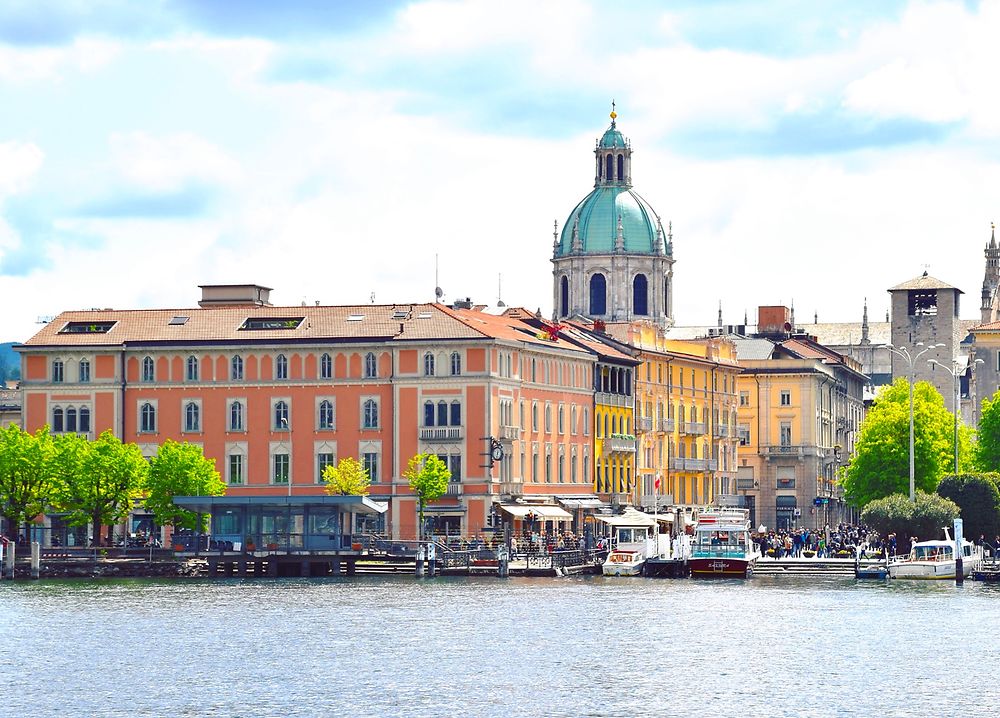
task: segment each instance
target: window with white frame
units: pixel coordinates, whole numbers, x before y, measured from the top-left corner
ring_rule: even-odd
[[[86,359],[81,359],[78,365],[78,381],[82,383],[89,383],[91,380],[91,366],[90,361]]]
[[[780,393],[780,406],[791,406],[791,394],[789,390],[782,390]]]
[[[91,432],[91,413],[89,407],[81,407],[79,410],[79,433],[83,434]]]
[[[228,455],[227,478],[227,483],[231,485],[244,485],[245,479],[244,454],[234,453]]]
[[[377,359],[375,353],[369,352],[365,355],[364,364],[364,378],[376,378],[378,375]]]
[[[194,382],[198,381],[199,375],[199,365],[197,357],[192,355],[187,358],[186,365],[186,377],[187,381]]]
[[[144,433],[153,433],[157,431],[156,410],[156,406],[150,402],[145,402],[140,406],[139,417],[139,432]]]
[[[565,434],[565,408],[563,404],[559,404],[557,411],[557,428],[559,434]]]
[[[290,429],[290,419],[289,404],[284,400],[276,400],[273,405],[273,429],[278,430],[286,430]]]
[[[287,357],[283,354],[279,354],[275,360],[275,380],[284,380],[288,379],[288,362]]]
[[[142,381],[147,382],[151,382],[155,381],[155,363],[151,356],[145,356],[142,360]]]
[[[423,372],[425,376],[435,376],[435,356],[429,351],[424,354],[423,363]]]
[[[364,451],[362,454],[362,462],[363,468],[367,471],[369,479],[371,483],[376,483],[380,480],[379,473],[379,454],[375,451]]]
[[[317,468],[316,483],[324,483],[324,473],[327,467],[335,465],[336,461],[334,453],[326,451],[317,453]]]
[[[544,425],[546,434],[552,432],[552,409],[551,404],[546,403],[544,410]]]
[[[183,426],[185,432],[200,432],[200,408],[198,402],[194,401],[187,401],[184,406],[184,415]]]
[[[242,381],[244,378],[244,361],[241,355],[234,355],[231,357],[230,368],[230,379],[233,381]]]
[[[320,359],[320,379],[331,379],[333,376],[333,362],[330,354],[324,353]]]
[[[457,352],[452,352],[450,359],[450,372],[452,376],[456,376],[461,374],[461,355]]]
[[[362,429],[377,429],[379,426],[379,409],[378,402],[373,398],[368,398],[363,401],[362,408]]]
[[[240,400],[232,400],[229,405],[228,420],[228,425],[229,431],[241,432],[246,430],[245,421],[245,408],[244,403]]]
[[[290,458],[288,453],[274,453],[272,459],[272,484],[288,485],[290,478]]]
[[[317,426],[319,430],[335,430],[335,420],[334,405],[332,401],[328,399],[322,399],[318,406],[318,411]]]
[[[51,364],[51,372],[52,382],[59,383],[64,382],[64,372],[65,372],[63,359],[54,359]]]

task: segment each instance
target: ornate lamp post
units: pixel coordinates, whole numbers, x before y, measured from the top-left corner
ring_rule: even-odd
[[[925,347],[914,355],[911,354],[907,347],[896,347],[888,344],[889,351],[903,359],[909,368],[909,497],[911,502],[915,502],[915,478],[914,455],[914,415],[913,398],[914,368],[917,360],[924,354],[932,349],[943,347],[943,344],[938,343]],[[923,347],[923,342],[917,342],[914,347]]]

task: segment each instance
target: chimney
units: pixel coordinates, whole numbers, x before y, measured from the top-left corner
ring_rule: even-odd
[[[198,285],[202,292],[202,296],[198,306],[204,308],[216,306],[270,306],[269,295],[271,288],[253,284],[234,284],[230,285]]]

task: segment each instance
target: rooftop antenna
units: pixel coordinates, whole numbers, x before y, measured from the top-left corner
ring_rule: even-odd
[[[503,308],[507,306],[502,300],[501,296],[502,296],[501,292],[502,280],[502,274],[498,274],[498,297],[497,308]]]
[[[443,297],[444,293],[439,283],[439,274],[438,255],[436,252],[435,257],[435,291],[434,289],[435,297],[435,303],[439,303]]]
[[[370,293],[370,303],[374,305],[375,301],[376,296],[374,291]]]

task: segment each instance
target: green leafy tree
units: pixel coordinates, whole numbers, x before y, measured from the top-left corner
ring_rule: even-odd
[[[898,493],[909,495],[909,396],[907,379],[899,378],[891,385],[882,389],[862,424],[853,459],[842,471],[841,483],[847,500],[855,506],[864,506],[871,501]],[[941,476],[953,467],[953,437],[954,417],[945,407],[942,396],[930,383],[921,381],[914,384],[914,450],[915,488],[928,493],[934,492]],[[960,427],[959,445],[960,457],[968,452],[968,428]]]
[[[977,441],[975,445],[974,456],[975,465],[980,471],[989,472],[1000,471],[1000,391],[990,399],[984,399],[977,429]]]
[[[215,461],[204,456],[203,449],[197,445],[168,440],[159,447],[157,455],[151,460],[145,484],[146,497],[143,504],[153,513],[157,524],[192,529],[198,529],[198,514],[182,508],[173,503],[174,496],[222,496],[227,489],[215,467]]]
[[[940,496],[917,491],[915,503],[909,500],[908,494],[899,493],[871,501],[865,507],[860,516],[861,523],[874,529],[884,536],[894,532],[900,544],[905,540],[914,536],[921,540],[925,540],[942,537],[942,528],[951,526],[954,519],[959,516],[959,507],[953,502]]]
[[[1000,474],[965,474],[945,476],[938,485],[937,492],[940,496],[951,500],[959,506],[965,534],[969,537],[976,538],[980,535],[992,538],[1000,533]]]
[[[6,520],[8,534],[12,539],[16,538],[19,527],[42,513],[51,499],[52,491],[51,467],[54,454],[53,440],[47,425],[33,434],[24,432],[15,424],[0,430],[0,512]]]
[[[104,431],[97,440],[88,443],[84,438],[71,433],[57,438],[57,455],[60,463],[57,502],[61,509],[68,513],[67,522],[71,525],[84,525],[92,522],[94,541],[98,540],[103,526],[123,520],[130,513],[133,499],[140,496],[149,467],[137,445],[124,443],[110,431]]]
[[[404,477],[408,480],[410,488],[418,498],[418,538],[423,539],[424,511],[426,504],[439,498],[446,493],[451,474],[444,462],[436,454],[424,453],[413,456],[409,461]]]
[[[369,494],[370,480],[369,473],[356,458],[344,457],[335,464],[328,465],[324,470],[322,477],[326,485],[326,493],[333,495],[352,495],[362,496]]]

